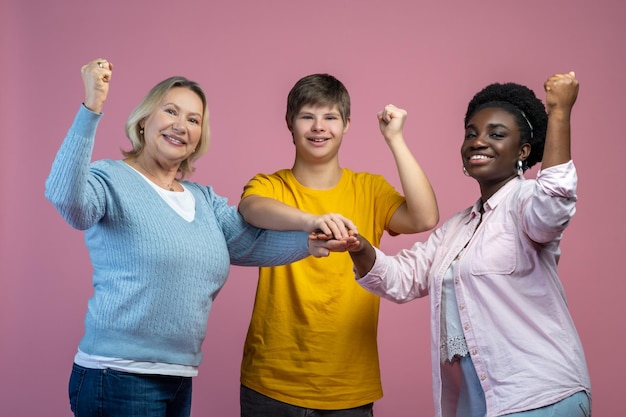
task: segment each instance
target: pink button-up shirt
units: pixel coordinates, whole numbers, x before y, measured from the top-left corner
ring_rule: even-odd
[[[366,289],[392,301],[402,303],[431,294],[431,345],[433,388],[436,417],[455,417],[458,389],[459,367],[440,363],[441,300],[443,277],[452,262],[467,243],[466,248],[454,269],[454,288],[464,334],[472,360],[484,391],[488,417],[523,411],[549,405],[581,390],[591,393],[590,382],[582,346],[568,309],[565,295],[557,274],[557,265],[560,254],[559,243],[563,232],[575,212],[577,176],[573,161],[539,171],[536,180],[512,179],[485,203],[483,218],[480,223],[480,200],[473,206],[455,215],[434,231],[426,242],[420,242],[394,256],[388,256],[376,249],[377,260],[370,272],[357,281]]]

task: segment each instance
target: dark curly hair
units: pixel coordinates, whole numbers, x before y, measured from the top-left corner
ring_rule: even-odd
[[[476,94],[469,103],[464,121],[464,127],[475,113],[485,108],[501,108],[514,116],[519,128],[521,143],[529,143],[531,147],[530,155],[523,163],[524,171],[542,160],[545,141],[548,117],[545,107],[532,90],[525,86],[514,83],[494,83],[486,87]]]

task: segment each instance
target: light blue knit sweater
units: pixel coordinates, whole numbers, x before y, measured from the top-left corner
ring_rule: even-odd
[[[70,225],[85,232],[85,240],[92,262],[94,293],[88,303],[84,335],[78,347],[87,354],[126,359],[198,366],[202,359],[201,347],[212,302],[225,282],[231,265],[275,265],[293,262],[309,255],[306,232],[280,232],[257,229],[245,223],[234,206],[229,206],[226,199],[215,194],[212,188],[187,181],[182,182],[193,193],[196,203],[195,220],[188,222],[178,215],[138,173],[121,160],[103,160],[90,163],[97,125],[101,116],[81,107],[57,155],[46,183],[46,196]]]

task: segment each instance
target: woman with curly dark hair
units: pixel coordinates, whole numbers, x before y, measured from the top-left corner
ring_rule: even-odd
[[[478,182],[481,196],[474,205],[455,215],[432,233],[427,242],[420,242],[394,256],[388,256],[371,246],[362,236],[351,254],[359,283],[369,291],[401,304],[430,294],[432,323],[431,336],[435,409],[438,417],[519,416],[530,417],[557,416],[580,417],[590,415],[591,388],[583,349],[567,305],[563,288],[557,273],[560,240],[575,211],[577,176],[570,154],[570,115],[578,93],[578,82],[571,72],[552,76],[545,82],[546,108],[528,87],[513,83],[488,85],[470,101],[465,119],[465,137],[461,147],[463,171]],[[524,171],[541,160],[541,168],[535,180],[525,180]]]

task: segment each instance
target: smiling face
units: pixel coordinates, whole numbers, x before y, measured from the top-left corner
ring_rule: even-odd
[[[343,135],[347,132],[349,125],[349,118],[345,125],[337,106],[330,107],[328,106],[316,106],[304,105],[295,116],[291,130],[294,142],[296,146],[296,152],[298,157],[308,159],[328,159],[336,157],[341,144]]]
[[[465,131],[465,138],[461,148],[461,154],[464,167],[469,175],[477,180],[480,184],[483,203],[485,201],[511,179],[517,176],[517,159],[525,160],[530,152],[530,145],[526,143],[520,143],[520,131],[514,116],[504,109],[488,107],[476,112],[468,121]]]
[[[187,88],[178,87],[170,89],[156,108],[140,125],[144,129],[145,147],[143,151],[149,156],[163,164],[177,164],[186,159],[194,152],[200,141],[202,129],[203,105],[202,99],[194,92]]]

